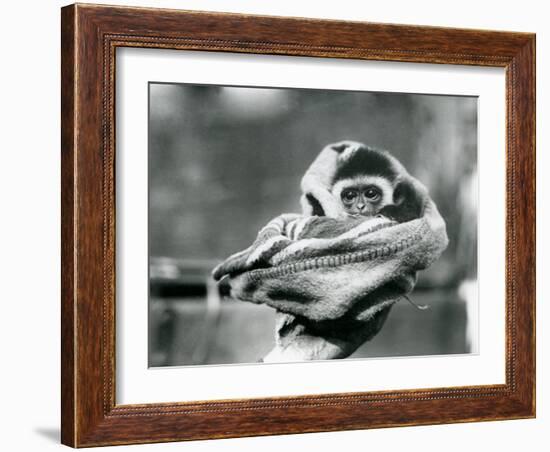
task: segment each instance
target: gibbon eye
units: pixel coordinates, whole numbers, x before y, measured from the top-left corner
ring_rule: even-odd
[[[349,190],[344,190],[341,195],[342,200],[349,203],[350,202],[351,202],[357,197],[357,193],[355,190],[347,189]]]
[[[379,189],[378,188],[373,186],[374,187],[368,187],[364,192],[365,197],[371,201],[376,201],[381,197],[381,193]]]

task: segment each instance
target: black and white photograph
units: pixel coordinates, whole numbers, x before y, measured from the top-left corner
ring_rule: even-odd
[[[477,166],[478,98],[471,96],[149,82],[148,207],[149,295],[148,366],[152,367],[295,362],[339,359],[394,358],[408,356],[457,355],[478,353],[477,235],[478,215]]]

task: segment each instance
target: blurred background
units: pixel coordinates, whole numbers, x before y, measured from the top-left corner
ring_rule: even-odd
[[[381,333],[358,350],[352,358],[474,353],[478,351],[477,245],[477,97],[320,90],[256,88],[149,83],[149,229],[150,285],[149,310],[149,366],[245,363],[256,362],[271,350],[274,343],[274,311],[270,308],[227,298],[210,277],[211,269],[227,256],[250,245],[260,228],[272,218],[284,212],[299,212],[300,178],[324,145],[341,140],[354,140],[391,151],[413,175],[426,185],[446,222],[450,243],[442,257],[427,270],[420,272],[417,285],[410,297],[416,304],[429,304],[430,310],[421,311],[404,301],[394,306]]]

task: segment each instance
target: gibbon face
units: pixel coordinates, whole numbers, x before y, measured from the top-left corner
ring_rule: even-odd
[[[394,191],[392,183],[386,177],[364,175],[340,180],[335,183],[332,190],[333,195],[341,201],[343,208],[348,215],[353,216],[375,216],[386,206],[392,204]]]

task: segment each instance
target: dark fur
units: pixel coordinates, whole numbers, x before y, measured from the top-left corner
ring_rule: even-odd
[[[398,174],[392,163],[384,153],[380,151],[368,148],[364,148],[353,154],[345,163],[342,167],[338,169],[332,181],[332,186],[337,181],[344,179],[351,178],[358,175],[376,175],[384,177],[393,183]]]
[[[394,189],[393,204],[382,208],[379,213],[400,223],[406,222],[421,217],[423,212],[423,199],[410,182],[406,181],[400,181]]]

